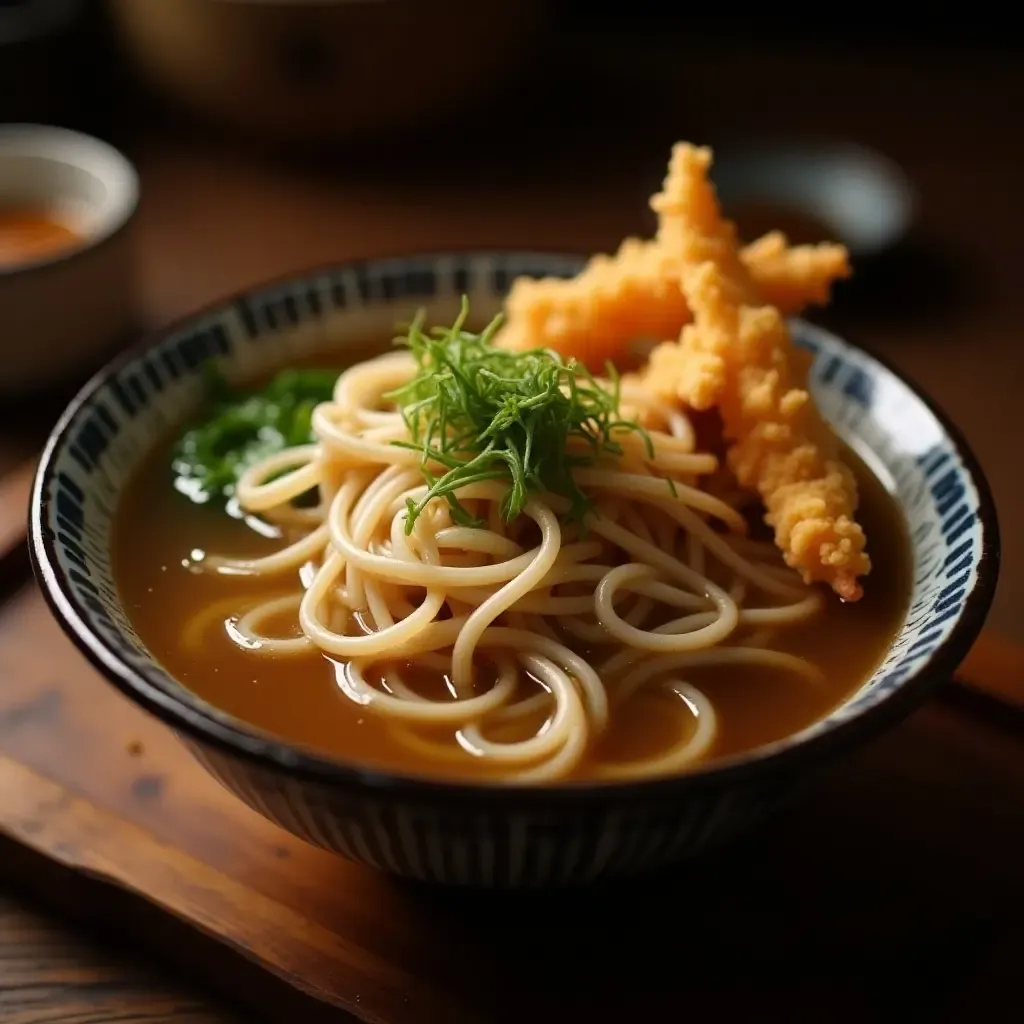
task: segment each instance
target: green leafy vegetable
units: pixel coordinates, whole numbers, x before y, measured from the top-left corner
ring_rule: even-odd
[[[454,495],[458,488],[484,480],[507,480],[511,485],[500,512],[508,522],[521,514],[530,492],[552,493],[569,499],[572,518],[582,521],[591,504],[574,480],[573,468],[594,463],[601,455],[622,455],[622,448],[611,436],[618,430],[640,432],[652,456],[650,437],[637,424],[621,420],[618,378],[609,364],[610,388],[597,382],[584,367],[547,349],[517,352],[495,347],[491,342],[501,322],[500,315],[479,335],[463,330],[469,305],[464,298],[460,315],[453,327],[424,332],[420,315],[402,340],[418,363],[418,372],[408,384],[386,396],[399,404],[411,441],[394,443],[420,452],[429,492],[418,503],[409,502],[407,533],[431,498],[444,496],[458,522],[476,526],[476,522]]]
[[[198,504],[231,497],[240,475],[261,458],[292,446],[310,443],[313,439],[311,424],[313,411],[319,403],[330,399],[339,371],[308,369],[288,369],[278,374],[261,390],[234,390],[218,372],[210,369],[206,375],[210,406],[207,419],[186,431],[175,446],[172,464],[176,489]]]
[[[570,517],[582,523],[591,503],[574,479],[573,470],[622,453],[615,432],[638,432],[653,458],[651,440],[641,426],[621,419],[618,377],[608,365],[609,383],[598,382],[584,367],[545,348],[518,353],[493,346],[492,341],[502,321],[499,315],[480,335],[464,330],[469,306],[466,299],[454,326],[423,331],[421,314],[399,342],[409,348],[419,369],[409,383],[386,396],[400,408],[410,439],[394,443],[418,452],[429,491],[419,502],[409,502],[408,532],[429,500],[446,497],[458,523],[479,525],[455,496],[459,488],[478,481],[497,480],[510,484],[500,512],[508,522],[520,515],[531,493],[552,493],[570,501]],[[260,390],[236,390],[213,371],[208,378],[210,409],[206,419],[185,432],[173,451],[175,487],[197,504],[230,498],[243,471],[261,459],[289,447],[312,442],[311,421],[316,405],[331,398],[338,371],[288,369]]]

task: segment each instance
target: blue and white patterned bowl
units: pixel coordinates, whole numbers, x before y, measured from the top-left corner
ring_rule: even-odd
[[[170,328],[105,369],[82,389],[57,425],[42,457],[31,508],[31,549],[39,581],[56,618],[89,660],[131,699],[172,727],[216,778],[269,819],[313,843],[390,872],[444,883],[503,886],[579,883],[665,865],[740,831],[783,802],[838,754],[909,711],[936,681],[949,676],[976,637],[990,605],[998,569],[998,527],[988,487],[969,448],[942,415],[912,387],[874,358],[816,327],[795,321],[796,338],[816,354],[811,387],[826,416],[887,482],[909,522],[915,570],[910,612],[882,665],[858,692],[828,718],[785,740],[682,777],[634,783],[561,785],[553,788],[485,787],[404,777],[316,756],[254,730],[195,697],[162,669],[138,638],[120,602],[109,564],[112,516],[127,477],[169,426],[184,419],[202,399],[201,364],[213,357],[230,371],[268,371],[298,356],[390,336],[395,323],[425,305],[436,322],[451,322],[464,292],[478,314],[495,312],[515,275],[572,275],[580,266],[579,258],[525,253],[472,253],[383,260],[335,267],[253,291]]]

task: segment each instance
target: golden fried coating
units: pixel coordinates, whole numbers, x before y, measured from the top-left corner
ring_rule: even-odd
[[[518,350],[544,346],[576,357],[597,370],[609,359],[615,361],[636,340],[659,340],[677,336],[691,315],[680,287],[681,264],[678,229],[669,210],[655,208],[659,216],[658,236],[652,240],[626,239],[614,255],[595,255],[580,274],[571,279],[517,279],[505,304],[507,321],[499,336],[499,343]],[[761,298],[788,316],[798,314],[809,304],[826,304],[832,282],[850,274],[846,251],[842,246],[828,244],[788,247],[784,236],[774,231],[742,249],[740,256]]]
[[[756,283],[738,253],[733,226],[722,217],[708,175],[710,152],[680,143],[674,149],[664,188],[652,201],[682,258],[681,288],[695,320],[683,328],[679,342],[668,342],[656,348],[643,375],[646,385],[665,397],[674,396],[697,410],[718,407],[729,446],[728,461],[740,484],[758,491],[786,563],[799,570],[806,581],[825,581],[845,600],[856,600],[863,594],[858,578],[870,570],[863,531],[854,518],[858,496],[853,476],[840,460],[835,436],[821,418],[806,389],[807,358],[794,348],[781,310],[759,299]]]
[[[674,147],[663,189],[649,203],[659,219],[654,240],[626,239],[614,256],[598,255],[573,279],[517,280],[506,302],[506,322],[498,342],[513,348],[549,347],[595,367],[624,356],[635,341],[675,338],[654,348],[644,369],[628,376],[662,397],[700,411],[718,409],[728,447],[728,467],[740,486],[760,495],[784,559],[809,582],[826,581],[844,600],[857,600],[862,594],[859,578],[870,570],[863,531],[854,518],[858,495],[854,478],[839,456],[838,441],[818,413],[805,386],[810,356],[793,346],[784,319],[810,304],[826,304],[833,282],[850,274],[846,250],[837,244],[789,247],[784,236],[774,231],[741,249],[732,223],[723,218],[709,177],[711,150],[681,143]]]
[[[752,277],[757,292],[763,302],[776,308],[785,316],[796,315],[809,305],[824,306],[830,301],[832,285],[838,280],[849,278],[851,271],[847,251],[844,246],[832,243],[789,247],[784,233],[773,231],[744,247],[741,256]]]
[[[579,275],[569,280],[517,278],[505,303],[506,323],[498,337],[498,343],[517,350],[545,347],[574,356],[598,371],[608,359],[614,360],[636,339],[658,340],[675,336],[690,316],[679,285],[679,260],[653,242],[626,238],[614,256],[595,255]]]

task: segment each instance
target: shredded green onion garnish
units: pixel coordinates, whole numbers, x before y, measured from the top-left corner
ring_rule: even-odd
[[[339,370],[285,369],[262,388],[235,390],[211,365],[205,369],[208,403],[207,418],[185,431],[175,446],[171,461],[175,489],[200,505],[232,496],[238,480],[247,468],[267,456],[289,447],[314,442],[311,426],[312,412],[318,404],[330,399]]]
[[[573,478],[573,469],[594,464],[603,456],[621,456],[623,447],[612,437],[617,430],[640,433],[650,458],[654,456],[650,437],[638,424],[621,419],[619,377],[610,363],[607,367],[608,385],[598,382],[585,367],[550,350],[509,351],[491,344],[502,321],[500,314],[478,335],[463,329],[470,311],[466,297],[454,326],[423,331],[421,313],[398,343],[408,347],[419,367],[411,382],[385,396],[399,406],[411,440],[392,442],[421,453],[422,472],[430,488],[417,503],[409,499],[406,532],[411,532],[417,517],[433,498],[447,498],[454,520],[463,525],[481,525],[458,500],[455,492],[469,484],[490,480],[507,481],[510,486],[499,511],[507,522],[520,515],[531,493],[550,493],[570,500],[570,517],[582,525],[592,503]],[[585,442],[585,446],[570,444],[575,438]]]

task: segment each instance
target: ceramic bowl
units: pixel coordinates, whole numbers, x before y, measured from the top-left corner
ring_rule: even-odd
[[[571,275],[580,265],[578,258],[504,252],[427,256],[343,265],[252,291],[168,329],[108,367],[85,386],[58,423],[41,460],[31,508],[31,550],[40,583],[56,619],[93,665],[129,698],[173,728],[214,776],[264,816],[312,843],[389,872],[435,882],[483,886],[529,886],[586,882],[662,866],[739,833],[784,802],[842,753],[908,712],[937,681],[949,676],[980,630],[993,593],[998,563],[998,530],[988,487],[971,452],[943,415],[896,373],[861,350],[807,323],[794,321],[795,338],[815,354],[812,389],[825,415],[885,480],[909,523],[915,569],[910,610],[887,656],[862,688],[826,719],[785,740],[684,776],[632,783],[560,785],[546,788],[480,786],[407,777],[320,757],[257,731],[202,702],[162,669],[135,634],[119,599],[110,564],[111,516],[127,478],[172,422],[185,418],[201,400],[203,361],[215,359],[228,371],[263,371],[328,346],[339,353],[367,338],[392,336],[393,325],[425,305],[435,322],[451,322],[464,292],[479,315],[494,313],[516,274]]]
[[[4,358],[0,373],[0,391],[11,394],[40,389],[80,373],[85,376],[128,339],[137,326],[130,229],[138,201],[138,179],[133,167],[118,151],[98,139],[61,128],[36,125],[9,125],[0,127],[0,206],[53,210],[72,223],[79,238],[77,244],[45,257],[0,267],[0,303]]]

